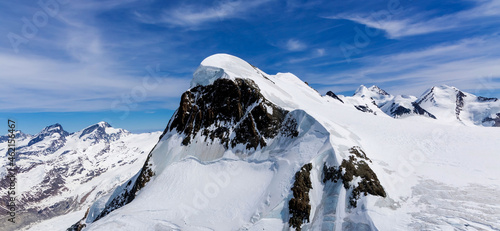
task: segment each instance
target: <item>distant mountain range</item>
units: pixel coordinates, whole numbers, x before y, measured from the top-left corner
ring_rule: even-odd
[[[150,150],[158,140],[160,132],[139,134],[133,134],[125,130],[114,128],[105,122],[101,122],[74,133],[67,133],[60,124],[50,125],[37,134],[33,135],[25,134],[20,131],[16,131],[17,156],[16,163],[19,168],[17,187],[17,206],[18,212],[15,225],[5,221],[0,224],[0,230],[17,230],[28,225],[57,216],[73,213],[83,216],[88,207],[99,199],[105,197],[116,187],[134,175],[142,166]],[[0,200],[5,201],[6,191],[8,183],[5,168],[0,169]],[[7,136],[0,136],[0,152],[3,157],[0,160],[1,166],[5,166],[7,159]]]
[[[405,117],[413,115],[418,115],[427,117],[445,122],[459,122],[467,125],[490,126],[500,127],[500,101],[496,98],[487,98],[474,95],[446,85],[432,87],[419,97],[408,95],[399,95],[395,96],[390,94],[376,86],[372,86],[368,88],[362,85],[356,91],[352,97],[338,96],[332,93],[326,95],[334,95],[333,98],[349,103],[359,110],[376,114],[381,112],[392,117],[397,118]]]

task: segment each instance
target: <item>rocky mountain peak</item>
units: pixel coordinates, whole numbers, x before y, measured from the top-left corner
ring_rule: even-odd
[[[107,140],[113,140],[119,138],[122,134],[127,133],[125,130],[112,128],[112,126],[108,123],[104,121],[101,121],[82,130],[79,136],[80,139],[87,140],[91,139],[95,142],[97,142],[102,139]]]
[[[29,141],[28,146],[30,146],[43,140],[47,137],[53,137],[54,134],[58,134],[56,135],[56,139],[63,139],[69,135],[69,133],[63,129],[62,125],[58,123],[51,125],[44,128],[40,133],[36,134],[34,138],[33,139]]]
[[[175,129],[177,132],[185,135],[182,145],[188,145],[196,136],[200,135],[211,141],[217,140],[227,148],[233,148],[238,144],[244,144],[247,149],[262,147],[266,146],[265,138],[274,138],[279,132],[285,116],[288,112],[273,104],[263,97],[257,85],[251,79],[216,79],[212,84],[205,86],[199,85],[185,92],[182,96],[179,108],[172,118],[164,134]]]
[[[391,95],[384,90],[375,85],[373,85],[369,88],[367,89],[370,90],[372,92],[374,92],[381,95],[387,96]]]
[[[375,85],[370,86],[372,87],[367,88],[367,87],[363,85],[359,85],[361,86],[355,91],[354,96],[367,97],[373,97],[380,98],[376,96],[390,96],[391,95],[384,90]]]

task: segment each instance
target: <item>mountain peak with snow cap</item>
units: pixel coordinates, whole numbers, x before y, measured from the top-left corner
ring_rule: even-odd
[[[362,85],[361,85],[356,91],[353,96],[354,97],[364,98],[369,99],[372,101],[379,107],[389,101],[393,99],[394,97],[382,89],[375,85],[370,86],[372,87],[367,88],[366,86]]]
[[[45,127],[42,131],[35,135],[33,139],[29,141],[28,146],[32,145],[41,141],[47,138],[60,139],[65,139],[63,138],[69,135],[69,133],[68,132],[64,130],[62,126],[58,123]]]
[[[384,90],[375,85],[373,85],[369,88],[367,89],[373,92],[377,93],[381,95],[385,95],[387,96],[391,95]]]
[[[79,136],[80,138],[84,138],[84,140],[91,139],[95,141],[96,142],[100,140],[101,139],[111,139],[113,140],[118,138],[121,134],[128,133],[128,132],[122,129],[117,129],[113,128],[110,124],[104,121],[101,121],[84,129],[81,131]]]
[[[362,97],[365,96],[368,91],[369,91],[367,87],[363,85],[360,85],[355,92],[353,96],[358,96]]]
[[[455,87],[446,85],[439,85],[429,89],[415,102],[421,107],[433,114],[439,119],[450,122],[458,121],[458,122],[470,125],[497,126],[499,125],[495,123],[490,122],[494,121],[498,118],[497,114],[500,110],[500,102],[495,98],[487,98],[478,96],[462,91]]]
[[[45,127],[39,134],[50,133],[63,133],[65,132],[61,124],[57,123],[56,124],[50,125]]]
[[[354,96],[367,97],[380,96],[389,96],[391,95],[384,90],[375,85],[373,85],[370,87],[369,88],[363,85],[359,85],[361,86],[355,91]],[[378,98],[380,97],[376,97]]]
[[[104,121],[100,121],[102,122],[99,122],[96,124],[102,127],[112,127],[110,124]]]
[[[258,71],[257,69],[247,62],[235,56],[227,54],[215,54],[208,57],[203,60],[198,68],[193,75],[193,78],[191,82],[191,88],[198,86],[204,86],[212,84],[215,80],[220,79],[230,79],[234,80],[236,78],[252,78]]]

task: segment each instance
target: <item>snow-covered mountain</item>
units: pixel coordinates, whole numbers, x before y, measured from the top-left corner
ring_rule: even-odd
[[[352,97],[340,96],[340,99],[349,103],[359,110],[373,113],[377,111],[376,107],[386,114],[395,118],[406,117],[416,115],[427,117],[449,123],[459,123],[468,125],[489,126],[500,126],[500,101],[496,98],[487,98],[460,91],[459,89],[445,85],[433,87],[422,94],[419,98],[409,95],[392,95],[376,86],[368,87],[361,85]],[[366,110],[361,110],[365,108],[369,108]]]
[[[395,97],[379,89],[361,87],[353,97],[330,95],[323,96],[291,73],[268,74],[236,57],[219,53],[204,60],[194,74],[190,89],[182,95],[179,107],[170,120],[159,141],[150,153],[142,169],[115,190],[111,196],[94,203],[86,216],[72,226],[73,230],[336,230],[484,230],[500,228],[500,198],[493,196],[500,194],[500,176],[498,152],[500,141],[500,129],[440,121],[441,114],[428,107],[427,101],[442,105],[440,97]],[[380,109],[389,102],[417,111],[435,112],[437,119],[430,119],[425,116],[409,116],[404,119],[393,119]],[[461,121],[468,114],[463,111],[479,110],[479,106],[469,106],[468,96],[460,110]]]
[[[28,225],[62,215],[73,213],[79,217],[83,216],[88,207],[98,199],[104,197],[116,187],[131,177],[133,173],[141,168],[146,158],[147,154],[158,140],[161,132],[138,134],[133,134],[125,130],[113,128],[107,122],[101,122],[72,134],[65,131],[59,123],[47,127],[34,136],[25,134],[20,131],[16,132],[17,155],[16,164],[19,168],[16,191],[18,212],[16,218],[17,223],[3,222],[0,226],[0,230],[11,230],[30,227]],[[0,173],[0,193],[2,201],[6,201],[6,186],[9,182],[6,176],[6,170],[3,166]],[[7,163],[7,137],[3,135],[0,139],[1,167]],[[40,230],[38,227],[32,230]]]
[[[380,102],[385,102],[389,100],[393,97],[378,87],[374,86],[367,88],[362,84],[356,91],[352,97],[348,97],[341,95],[337,96],[338,99],[345,103],[354,106],[358,110],[364,112],[370,113],[376,115],[385,116],[385,113],[379,107]],[[326,96],[330,96],[334,93],[331,93]]]
[[[500,116],[500,101],[496,98],[491,98],[479,97],[469,93],[460,91],[460,90],[454,87],[444,85],[442,86],[434,87],[425,92],[416,102],[420,106],[436,116],[438,119],[445,120],[460,121],[468,125],[499,126]]]

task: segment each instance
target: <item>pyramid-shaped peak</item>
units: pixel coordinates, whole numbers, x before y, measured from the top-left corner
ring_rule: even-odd
[[[32,145],[45,139],[45,137],[50,137],[54,134],[58,134],[60,135],[59,138],[62,139],[67,136],[69,135],[69,133],[63,129],[62,125],[59,124],[59,123],[55,123],[57,124],[50,125],[44,128],[42,131],[35,135],[35,136],[28,144],[28,146]]]
[[[389,94],[384,90],[375,85],[370,86],[372,87],[367,88],[366,86],[362,85],[359,86],[354,95],[356,95],[362,97],[372,97],[376,96],[377,99],[379,95],[380,96],[390,96],[390,94]]]
[[[367,87],[363,85],[360,85],[356,91],[355,91],[354,95],[362,96],[367,92],[369,91]]]
[[[61,124],[57,123],[56,124],[50,125],[45,127],[44,130],[61,130],[63,129]]]
[[[367,89],[369,90],[376,93],[383,95],[391,95],[384,90],[375,85],[373,85],[369,88]]]
[[[68,134],[63,128],[61,124],[57,123],[56,124],[50,125],[46,127],[39,133],[37,135],[43,134],[47,134],[60,133],[62,135],[66,135]]]

